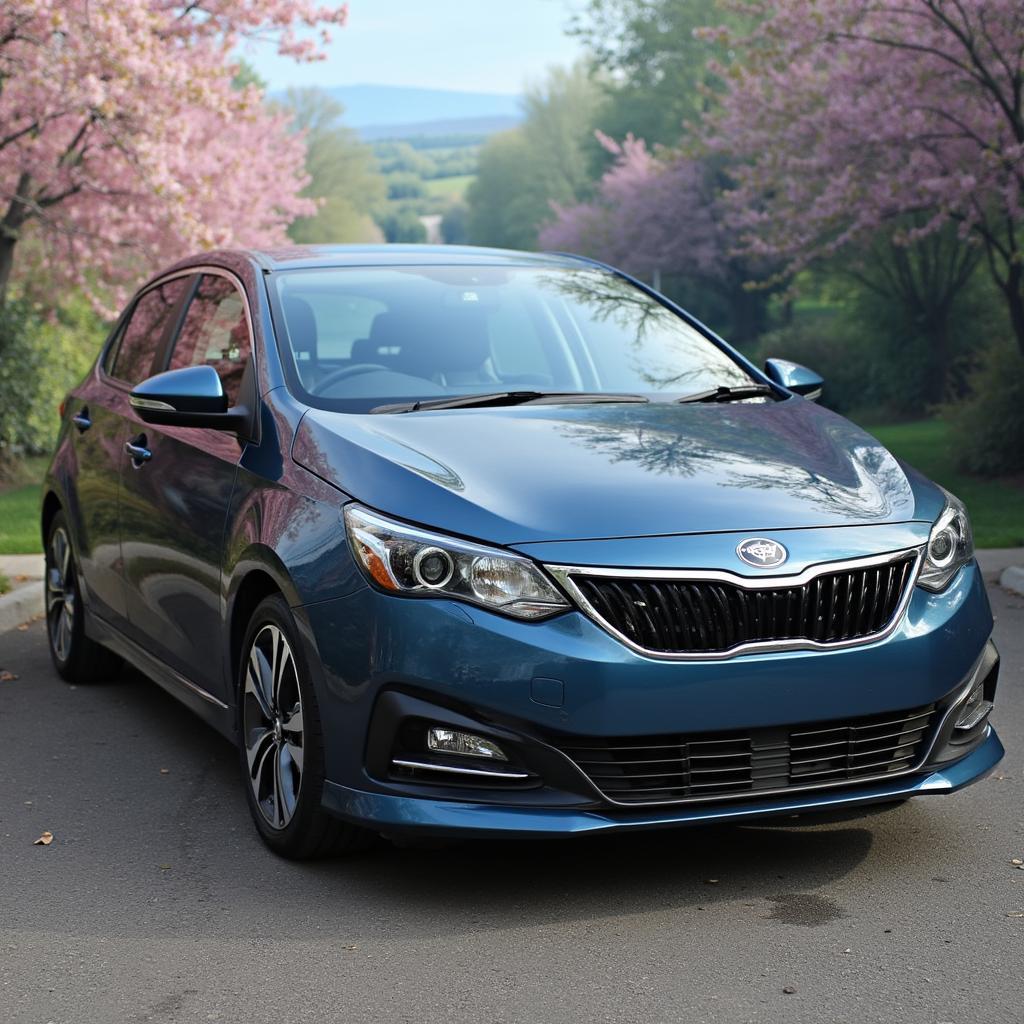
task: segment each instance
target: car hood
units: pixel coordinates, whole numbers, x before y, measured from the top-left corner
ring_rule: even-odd
[[[878,524],[934,519],[943,504],[940,490],[897,460],[870,435],[843,418],[801,398],[777,402],[717,404],[645,404],[543,405],[370,415],[307,411],[298,428],[292,452],[296,461],[356,499],[384,513],[465,536],[502,544],[736,531],[752,532]]]

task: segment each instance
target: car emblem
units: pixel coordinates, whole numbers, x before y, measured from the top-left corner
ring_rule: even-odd
[[[759,568],[770,568],[778,566],[784,563],[788,557],[788,551],[781,543],[765,538],[748,538],[740,543],[736,550],[738,557],[747,564]]]

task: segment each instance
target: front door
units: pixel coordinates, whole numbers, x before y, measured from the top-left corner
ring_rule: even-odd
[[[127,461],[122,477],[121,538],[131,636],[191,682],[229,704],[231,686],[223,676],[226,637],[223,621],[221,578],[226,517],[244,440],[221,430],[148,425],[133,413],[126,441]],[[205,272],[192,298],[163,369],[208,363],[217,369],[231,405],[237,404],[242,386],[251,385],[246,373],[251,361],[251,334],[244,298],[233,278]]]
[[[128,430],[127,418],[132,416],[128,400],[130,388],[150,374],[189,284],[188,278],[180,277],[158,284],[141,295],[122,322],[101,363],[69,397],[71,420],[68,441],[73,451],[76,470],[69,499],[69,514],[75,522],[81,582],[91,612],[123,629],[127,616],[119,533],[120,477],[126,462],[124,446]]]

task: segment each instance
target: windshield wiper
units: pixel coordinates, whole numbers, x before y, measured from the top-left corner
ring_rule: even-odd
[[[608,403],[612,402],[645,403],[649,400],[641,395],[627,394],[571,392],[547,392],[531,390],[521,390],[459,396],[448,398],[418,400],[411,402],[382,405],[371,409],[370,413],[403,413],[443,409],[509,406],[530,403],[562,403],[567,402]]]
[[[739,386],[722,386],[685,396],[677,400],[678,403],[703,403],[726,402],[767,395],[775,395],[774,391],[770,386],[763,384],[752,384]]]

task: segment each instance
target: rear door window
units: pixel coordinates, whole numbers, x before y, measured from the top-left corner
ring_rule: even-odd
[[[122,330],[112,360],[108,360],[108,372],[114,377],[134,386],[152,374],[154,361],[164,339],[173,313],[193,278],[179,277],[158,285],[146,292],[137,300],[130,316]]]
[[[244,300],[237,288],[229,279],[218,275],[204,274],[190,304],[170,357],[169,370],[200,365],[211,365],[216,369],[231,406],[238,404],[243,373],[251,354],[251,341]]]

